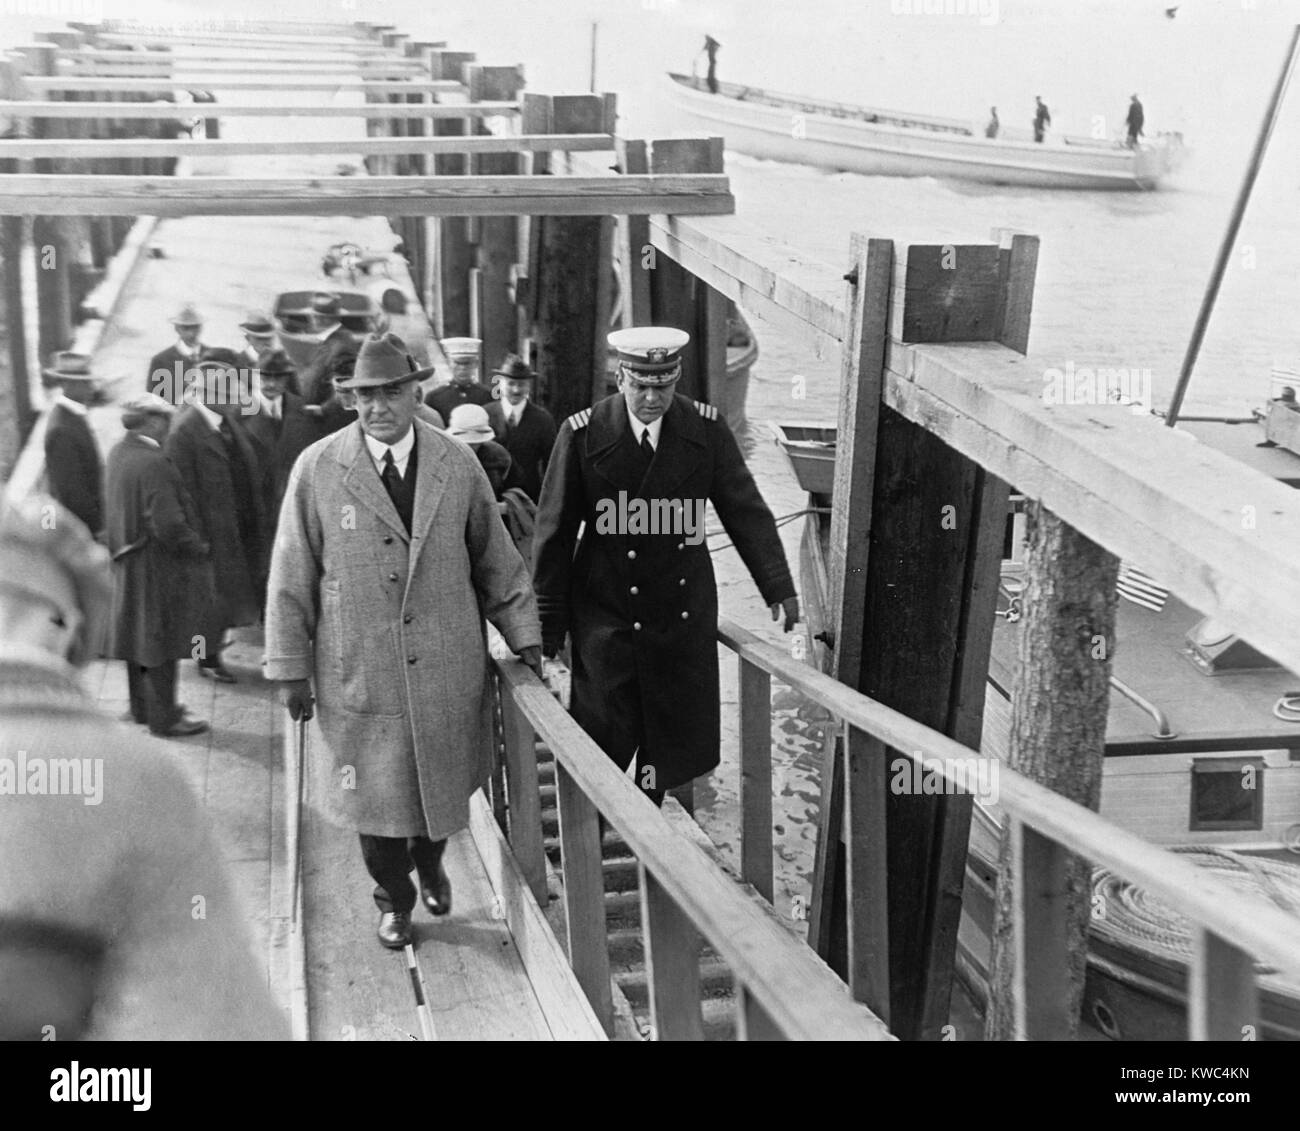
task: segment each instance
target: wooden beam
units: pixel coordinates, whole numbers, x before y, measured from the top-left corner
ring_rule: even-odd
[[[544,907],[547,902],[546,870],[534,732],[525,717],[511,698],[505,695],[502,699],[502,726],[509,799],[509,823],[511,844],[521,870],[538,904]]]
[[[1199,1041],[1239,1041],[1260,1039],[1259,998],[1254,961],[1248,953],[1211,931],[1197,930],[1194,936],[1193,953],[1188,982],[1189,1039]]]
[[[434,268],[438,284],[438,308],[434,318],[444,336],[469,336],[471,332],[471,299],[470,274],[475,262],[475,250],[470,240],[468,218],[459,216],[437,217],[436,250]],[[475,53],[431,49],[424,56],[430,79],[464,83],[466,68],[476,61]],[[435,174],[447,176],[468,176],[471,172],[470,157],[457,155],[439,155],[434,158]],[[432,121],[432,134],[447,138],[470,135],[470,121],[462,116]],[[437,94],[438,101],[461,106],[466,100],[451,92]]]
[[[613,1013],[606,928],[602,855],[597,809],[557,756],[555,767],[570,965],[607,1035],[613,1033]]]
[[[394,80],[366,80],[348,79],[287,82],[280,78],[195,80],[81,76],[66,74],[27,79],[27,85],[34,92],[56,92],[71,91],[127,93],[177,93],[191,91],[198,87],[219,91],[274,91],[284,93],[433,93],[441,91],[464,91],[464,85],[454,81],[406,79]]]
[[[652,1020],[658,1041],[702,1041],[704,1037],[700,998],[699,960],[700,942],[698,932],[651,873],[638,864],[641,895],[641,917]]]
[[[741,818],[741,877],[770,902],[774,896],[773,853],[773,823],[771,748],[772,715],[771,706],[771,680],[767,673],[742,658],[738,658],[740,779],[739,798]]]
[[[1006,1004],[1014,1008],[1016,1040],[1055,1041],[1075,1039],[1078,1026],[1077,996],[1071,993],[1071,955],[1072,941],[1066,928],[1071,881],[1069,873],[1070,854],[1060,845],[1012,819],[1008,832],[1013,846],[1009,893],[1015,941],[1016,987],[1012,1002]]]
[[[449,216],[498,215],[603,216],[623,212],[643,214],[668,210],[683,213],[723,212],[735,207],[725,176],[566,177],[484,177],[262,178],[202,177],[182,178],[38,175],[0,176],[0,215],[346,215],[351,216],[420,214]]]
[[[620,287],[622,299],[621,325],[625,328],[651,324],[650,282],[654,251],[650,244],[649,221],[646,217],[621,216],[617,219],[619,244]],[[642,175],[649,172],[647,142],[639,139],[618,139],[617,162],[622,174]]]
[[[847,933],[846,979],[854,999],[862,1002],[889,1025],[891,1013],[887,819],[886,799],[889,792],[888,749],[881,741],[853,726],[845,728],[843,832],[847,848],[845,855],[845,894]]]
[[[426,104],[395,105],[387,103],[350,105],[317,105],[307,106],[220,104],[215,111],[222,117],[274,117],[385,118],[478,118],[518,114],[518,105],[515,101],[456,105]],[[192,104],[74,102],[0,101],[0,117],[28,119],[165,119],[193,116],[197,108]]]
[[[568,964],[565,953],[544,914],[545,892],[540,908],[509,844],[502,834],[481,791],[470,797],[470,831],[529,979],[555,1040],[606,1041],[607,1037]]]
[[[204,157],[339,154],[391,155],[408,154],[433,155],[610,150],[614,140],[607,135],[581,135],[436,137],[414,136],[383,138],[342,137],[335,139],[286,139],[274,141],[113,139],[109,140],[66,139],[0,139],[0,159],[95,159]],[[210,113],[211,108],[195,108]]]
[[[886,345],[885,403],[908,419],[923,423],[965,454],[1102,545],[1160,578],[1185,602],[1222,621],[1289,669],[1300,673],[1300,609],[1275,597],[1296,587],[1295,562],[1300,561],[1300,516],[1295,515],[1293,491],[1238,463],[1121,406],[1055,406],[1044,403],[1044,378],[1054,363],[1044,358],[1024,359],[997,344],[906,346],[891,342]],[[650,217],[651,243],[718,289],[785,328],[810,347],[822,348],[843,338],[842,269],[807,258],[735,217]],[[1244,506],[1261,519],[1253,529],[1243,529]],[[1059,457],[1063,448],[1071,454],[1067,467]]]

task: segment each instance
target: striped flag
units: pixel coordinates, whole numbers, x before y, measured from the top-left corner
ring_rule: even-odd
[[[1167,588],[1136,567],[1126,562],[1121,562],[1118,578],[1117,591],[1120,596],[1138,605],[1158,612],[1162,610],[1170,592]]]

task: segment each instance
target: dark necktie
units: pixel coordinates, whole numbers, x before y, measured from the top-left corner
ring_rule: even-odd
[[[648,429],[642,432],[640,447],[645,464],[648,466],[653,458],[655,450],[654,446],[650,439]]]
[[[385,452],[383,461],[384,465],[382,479],[391,499],[398,504],[403,491],[403,479],[397,469],[391,448]]]
[[[505,435],[508,440],[515,432],[516,424],[515,417],[512,412],[507,412],[505,418]]]
[[[398,471],[391,448],[384,453],[384,467],[381,477],[385,487],[408,533],[410,533],[413,515],[413,483],[409,483]],[[408,459],[407,477],[409,477],[413,469],[411,461],[414,457],[414,449]]]

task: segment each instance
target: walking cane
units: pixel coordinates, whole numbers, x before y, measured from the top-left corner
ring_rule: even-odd
[[[306,735],[307,720],[305,716],[298,718],[296,726],[295,755],[296,780],[296,801],[291,820],[293,855],[291,863],[291,895],[292,921],[295,927],[298,927],[301,862],[301,839],[302,813],[305,773]]]

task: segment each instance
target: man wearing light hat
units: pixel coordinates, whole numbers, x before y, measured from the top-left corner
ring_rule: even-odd
[[[90,356],[66,352],[54,354],[52,366],[43,370],[44,382],[58,390],[47,419],[44,440],[46,475],[51,495],[84,523],[93,536],[101,535],[104,527],[102,497],[102,465],[98,448],[88,421],[88,408],[99,396],[98,382],[91,374]]]
[[[425,403],[439,413],[443,420],[449,421],[452,411],[458,406],[464,404],[487,405],[493,400],[491,392],[478,383],[481,340],[474,338],[455,338],[442,339],[441,346],[452,368],[452,381],[448,384],[437,387],[425,397]]]
[[[114,591],[108,656],[127,663],[131,718],[161,737],[185,737],[207,731],[208,723],[187,717],[176,703],[177,661],[190,656],[211,600],[210,548],[199,532],[197,513],[177,470],[162,449],[176,408],[155,394],[142,394],[121,405],[125,437],[110,451],[107,466],[108,547],[112,555]]]
[[[720,702],[717,649],[717,591],[703,528],[706,501],[711,503],[776,619],[784,612],[784,631],[791,631],[799,616],[795,590],[772,514],[761,497],[730,430],[714,407],[674,393],[688,334],[672,328],[647,327],[613,332],[608,339],[619,355],[618,392],[563,422],[542,488],[535,535],[534,574],[546,656],[555,656],[569,634],[573,653],[571,709],[575,719],[623,770],[636,759],[635,782],[658,805],[667,791],[713,769],[719,762]]]
[[[486,409],[498,442],[504,446],[513,460],[515,477],[519,487],[535,502],[540,497],[541,485],[555,442],[557,430],[554,419],[549,412],[533,403],[530,396],[535,376],[531,367],[516,355],[510,354],[494,372],[500,392],[500,398],[487,405]]]
[[[186,375],[199,361],[211,360],[238,367],[240,363],[238,355],[228,348],[210,346],[201,342],[203,318],[194,303],[185,302],[170,319],[177,336],[177,341],[151,358],[145,391],[162,396],[174,405],[181,405],[187,382]]]
[[[540,674],[540,630],[528,570],[507,536],[487,479],[472,451],[416,418],[420,382],[431,370],[418,367],[399,338],[389,334],[365,339],[351,375],[336,379],[340,388],[355,394],[358,420],[306,449],[293,468],[275,539],[266,610],[266,676],[279,682],[291,717],[312,717],[314,681],[324,752],[308,769],[314,802],[334,824],[357,831],[380,913],[380,944],[399,949],[412,940],[411,912],[418,896],[433,915],[449,912],[452,886],[441,861],[447,837],[468,826],[470,798],[491,773],[492,705],[483,617],[495,624],[511,648]],[[417,871],[419,892],[409,879]]]

